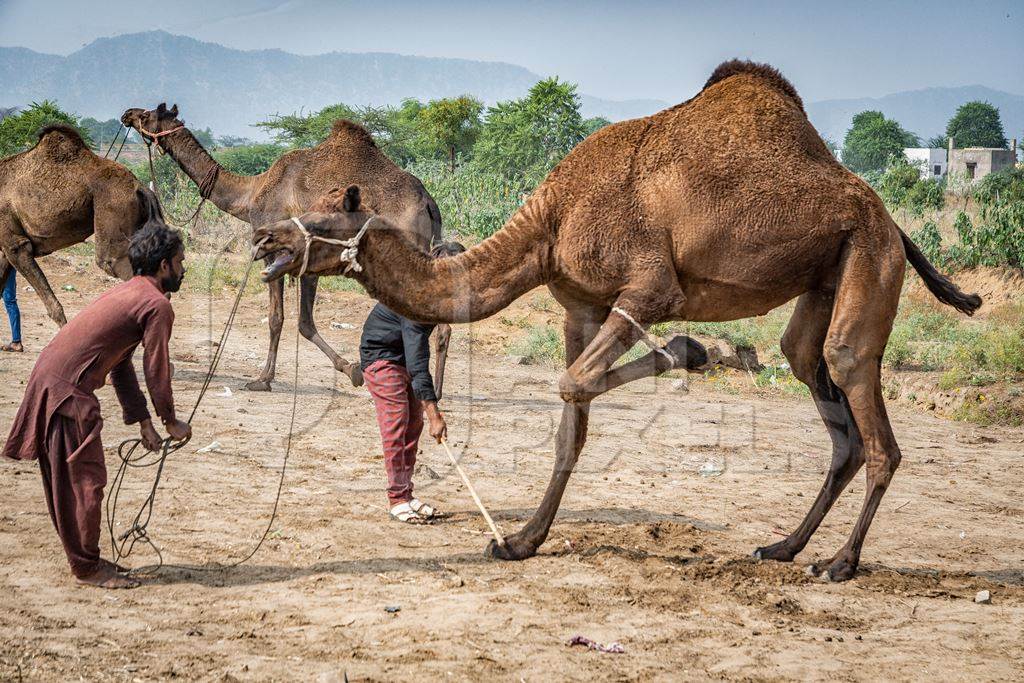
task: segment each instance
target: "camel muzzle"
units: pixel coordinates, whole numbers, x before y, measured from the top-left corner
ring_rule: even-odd
[[[283,249],[276,252],[276,256],[273,261],[262,270],[260,274],[261,278],[264,282],[269,282],[276,279],[285,273],[294,261],[294,256],[290,250]],[[253,259],[264,258],[274,252],[268,251],[262,257],[258,255]]]

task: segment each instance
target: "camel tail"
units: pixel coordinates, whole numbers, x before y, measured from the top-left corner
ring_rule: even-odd
[[[140,214],[143,218],[138,227],[141,228],[149,226],[150,224],[165,225],[164,219],[159,201],[155,193],[149,189],[144,187],[137,187],[136,194],[140,210]]]
[[[973,315],[980,307],[982,303],[981,297],[976,294],[967,294],[960,289],[946,276],[939,272],[910,238],[902,229],[897,228],[903,243],[908,260],[922,279],[931,293],[941,302],[953,307],[969,316]]]

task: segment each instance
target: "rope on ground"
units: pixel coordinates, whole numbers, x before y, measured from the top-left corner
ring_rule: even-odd
[[[126,439],[117,447],[121,464],[113,480],[106,504],[108,530],[115,564],[132,553],[137,543],[143,542],[157,554],[157,564],[130,570],[133,574],[154,572],[165,566],[198,571],[236,567],[252,558],[265,542],[276,519],[293,438],[297,401],[299,362],[299,341],[297,328],[295,343],[295,364],[291,415],[285,451],[271,516],[259,540],[249,553],[235,562],[214,567],[190,565],[165,565],[161,551],[148,535],[147,527],[152,517],[157,492],[167,457],[186,445],[188,440],[175,443],[170,437],[164,440],[159,451],[148,450],[139,438]],[[144,468],[157,467],[150,491],[128,529],[119,535],[115,535],[117,508],[125,476],[129,468]],[[208,370],[187,422],[191,424],[215,374],[220,361],[254,262],[251,261],[244,275]],[[296,307],[301,305],[296,295]]]

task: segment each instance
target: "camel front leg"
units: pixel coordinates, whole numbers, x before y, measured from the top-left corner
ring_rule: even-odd
[[[313,316],[319,277],[315,276],[303,276],[300,280],[300,309],[299,330],[303,337],[312,342],[330,359],[334,367],[348,377],[355,388],[363,385],[362,371],[358,362],[350,362],[341,357],[319,334]]]
[[[44,304],[48,315],[59,326],[64,326],[67,321],[63,308],[50,286],[47,279],[35,260],[32,243],[26,239],[7,253],[7,259],[34,289]]]
[[[95,239],[95,262],[105,273],[122,280],[129,280],[133,274],[128,254],[131,236],[138,225],[138,207],[134,191],[123,196],[117,189],[107,188],[100,193],[94,196],[94,208],[93,231]]]
[[[451,325],[442,323],[436,326],[434,331],[435,357],[434,377],[435,393],[438,400],[442,398],[445,368],[452,331]]]
[[[588,401],[565,404],[556,438],[556,459],[552,476],[540,506],[525,526],[518,532],[507,537],[505,545],[499,546],[492,540],[486,551],[491,558],[507,560],[520,560],[533,556],[538,548],[545,540],[558,509],[563,493],[586,440],[590,405]],[[572,365],[589,347],[608,313],[608,308],[567,308],[565,328],[566,365]]]
[[[256,380],[249,382],[246,386],[246,390],[257,391],[270,391],[276,368],[276,358],[283,326],[284,277],[268,283],[269,303],[269,344],[268,355],[263,369]]]

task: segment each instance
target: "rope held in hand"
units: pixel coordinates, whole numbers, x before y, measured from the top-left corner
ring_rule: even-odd
[[[158,451],[147,449],[140,438],[125,439],[117,448],[121,464],[112,482],[110,494],[106,502],[107,522],[114,564],[129,556],[139,541],[148,545],[157,555],[157,564],[132,570],[132,573],[153,572],[165,566],[200,571],[236,567],[252,558],[263,545],[276,519],[293,437],[297,402],[299,343],[297,329],[295,344],[295,363],[292,408],[286,447],[271,516],[259,540],[249,553],[237,561],[215,567],[188,565],[165,565],[161,551],[148,535],[147,527],[152,517],[156,494],[168,456],[185,446],[189,441],[174,442],[171,438],[164,439]],[[115,536],[117,506],[125,476],[129,468],[153,467],[157,468],[150,491],[128,529]],[[187,422],[191,424],[215,374],[220,361],[254,262],[250,261],[237,293],[201,388]],[[262,245],[255,245],[254,252]],[[296,296],[297,308],[300,300]]]

